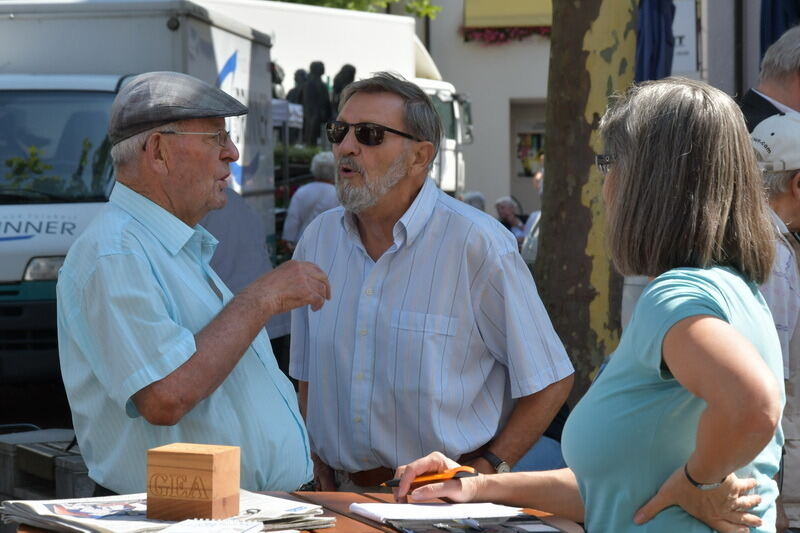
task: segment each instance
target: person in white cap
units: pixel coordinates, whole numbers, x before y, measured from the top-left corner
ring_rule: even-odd
[[[225,117],[245,114],[248,108],[224,92],[188,75],[171,72],[153,72],[137,76],[121,89],[112,106],[108,133],[117,181],[108,204],[70,248],[57,283],[58,331],[61,368],[77,438],[91,478],[99,485],[98,494],[142,492],[146,489],[146,450],[175,441],[241,446],[241,487],[250,490],[295,490],[312,478],[309,443],[293,387],[277,366],[263,326],[271,316],[304,304],[318,310],[331,293],[326,274],[309,262],[289,262],[262,276],[234,296],[209,264],[218,241],[198,223],[210,210],[224,207],[229,164],[238,159],[238,151],[225,128]]]
[[[776,231],[776,258],[770,278],[760,289],[773,315],[783,355],[786,399],[782,423],[785,437],[782,491],[778,503],[778,532],[788,527],[800,527],[800,274],[798,267],[800,244],[795,233],[800,229],[800,114],[775,115],[759,123],[750,136],[759,161]]]

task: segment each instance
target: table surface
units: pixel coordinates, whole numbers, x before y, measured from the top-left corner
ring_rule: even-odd
[[[376,493],[360,494],[348,492],[266,492],[269,494],[278,497],[313,503],[321,506],[325,509],[324,516],[332,516],[336,518],[336,523],[334,527],[311,531],[307,533],[394,533],[393,529],[350,512],[349,507],[351,503],[393,502],[393,496],[389,494],[380,494]],[[568,533],[583,533],[583,529],[577,524],[568,520],[530,509],[525,509],[525,512],[538,516],[545,522],[559,528]],[[17,533],[42,533],[46,530],[25,525],[19,525]]]

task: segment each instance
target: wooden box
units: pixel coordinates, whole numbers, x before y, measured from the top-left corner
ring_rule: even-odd
[[[240,478],[240,448],[235,446],[208,445],[184,443],[174,443],[148,450],[147,457],[147,518],[162,520],[181,520],[193,518],[221,519],[239,514]]]

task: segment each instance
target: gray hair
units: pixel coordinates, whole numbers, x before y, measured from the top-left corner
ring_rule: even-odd
[[[516,209],[517,205],[513,198],[509,196],[499,197],[495,202],[495,206],[504,205],[504,204],[509,205],[510,205]]]
[[[766,170],[762,170],[762,178],[767,195],[771,198],[776,195],[788,191],[790,184],[792,178],[800,171],[796,170],[784,170],[778,171]]]
[[[761,81],[770,80],[779,80],[784,79],[789,76],[800,72],[800,24],[788,30],[775,42],[768,48],[762,60],[761,65],[760,77]]]
[[[430,98],[420,87],[399,75],[388,72],[377,72],[373,77],[354,82],[346,86],[342,93],[339,105],[339,111],[343,108],[346,102],[355,94],[359,92],[368,93],[391,93],[400,96],[404,102],[404,125],[408,133],[419,139],[431,142],[434,147],[434,153],[429,166],[433,164],[439,149],[443,130],[440,117],[436,111]]]
[[[310,167],[311,173],[315,178],[332,182],[335,178],[335,161],[333,153],[329,151],[317,153],[312,159]]]
[[[119,169],[129,166],[136,161],[150,135],[160,131],[181,131],[178,125],[179,121],[166,124],[160,125],[137,134],[121,141],[112,147],[110,153],[113,163],[115,172],[118,173]]]
[[[476,208],[481,210],[485,210],[485,196],[479,191],[468,191],[463,194],[462,201]]]
[[[605,144],[605,152],[615,158],[607,178],[607,236],[612,260],[621,273],[655,276],[677,267],[706,268],[715,265],[730,266],[758,284],[769,276],[775,251],[771,224],[758,166],[741,111],[728,95],[702,82],[679,78],[669,78],[634,86],[624,96],[614,99],[600,123],[600,132]]]

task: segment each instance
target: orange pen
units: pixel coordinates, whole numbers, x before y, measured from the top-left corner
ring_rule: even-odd
[[[461,466],[454,468],[433,474],[426,474],[415,478],[410,487],[416,487],[430,483],[467,477],[471,477],[479,475],[477,471],[473,467],[467,466]],[[382,486],[395,487],[399,486],[400,479],[396,478],[380,484]]]

